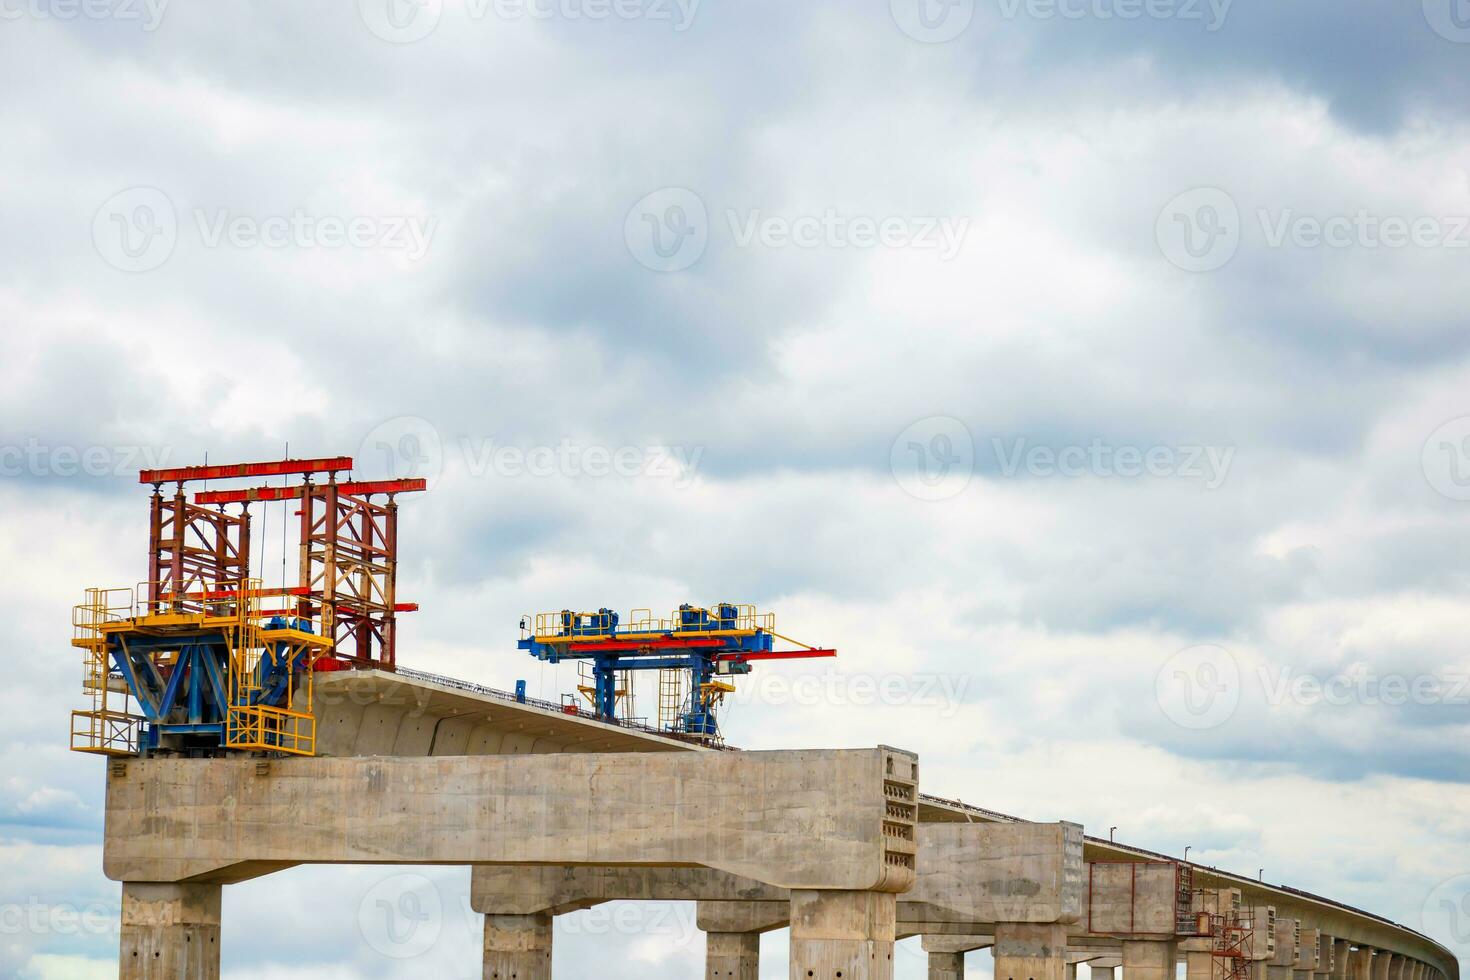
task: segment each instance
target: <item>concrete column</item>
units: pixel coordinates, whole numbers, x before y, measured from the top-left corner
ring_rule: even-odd
[[[1126,940],[1122,943],[1122,953],[1124,980],[1175,980],[1178,957],[1176,941]]]
[[[791,894],[790,936],[790,980],[831,980],[840,973],[843,980],[892,980],[897,902],[895,894],[859,891],[793,890]]]
[[[994,980],[1066,980],[1066,958],[1068,939],[1066,926],[1057,924],[996,923],[994,955],[995,961]]]
[[[1185,954],[1186,972],[1186,980],[1213,980],[1214,974],[1214,958],[1209,951],[1190,951]]]
[[[719,978],[723,980],[759,980],[760,935],[756,933],[730,933],[712,932],[706,934],[706,979]]]
[[[553,929],[551,913],[544,912],[526,915],[487,914],[484,918],[483,980],[552,980]]]
[[[1391,953],[1385,950],[1378,950],[1372,961],[1372,980],[1388,980],[1393,957]]]
[[[1350,958],[1351,946],[1346,940],[1334,938],[1333,943],[1334,950],[1332,968],[1332,980],[1349,980]]]
[[[1091,974],[1092,980],[1114,980],[1114,967],[1103,967],[1094,965],[1090,965]]]
[[[964,953],[938,952],[929,952],[928,957],[928,980],[965,980]]]
[[[119,980],[217,980],[220,976],[220,946],[221,886],[205,884],[169,884],[124,882],[122,892]]]
[[[1077,980],[1077,974],[1076,963],[1068,961],[1065,966],[1065,976],[1066,980]]]
[[[1372,961],[1374,952],[1372,948],[1364,946],[1353,950],[1348,957],[1348,980],[1372,980]]]

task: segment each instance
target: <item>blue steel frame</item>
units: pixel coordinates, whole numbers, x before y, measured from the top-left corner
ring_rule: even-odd
[[[136,635],[126,641],[117,633],[109,637],[109,656],[146,718],[138,743],[141,754],[160,748],[162,737],[172,735],[213,736],[199,741],[194,747],[226,746],[225,726],[229,701],[228,668],[231,650],[224,630],[209,629],[183,634]],[[269,644],[256,669],[257,692],[245,700],[249,704],[277,705],[284,702],[292,676],[303,669],[308,650],[297,650],[294,664],[286,664],[285,643]],[[159,671],[151,655],[169,650],[178,654],[167,676]],[[310,623],[277,617],[266,628],[292,628],[310,633]]]

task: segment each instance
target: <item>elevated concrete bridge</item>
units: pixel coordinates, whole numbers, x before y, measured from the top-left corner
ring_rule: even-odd
[[[1222,980],[1226,963],[1214,938],[1200,935],[1200,913],[1249,910],[1254,941],[1237,963],[1248,980],[1460,980],[1452,953],[1411,929],[1328,899],[1089,836],[1076,824],[1042,824],[919,793],[920,760],[897,749],[770,752],[720,751],[634,726],[614,726],[462,682],[410,672],[356,671],[317,677],[317,759],[118,760],[109,765],[105,867],[123,886],[121,977],[218,977],[221,886],[305,863],[472,864],[472,905],[485,915],[484,977],[550,980],[553,916],[618,899],[695,901],[707,941],[707,977],[757,980],[760,933],[790,926],[793,980],[888,980],[896,938],[922,935],[932,978],[959,980],[965,951],[993,946],[997,980],[1071,980],[1080,961],[1106,980],[1120,967],[1128,980],[1172,980],[1181,960],[1191,980]]]

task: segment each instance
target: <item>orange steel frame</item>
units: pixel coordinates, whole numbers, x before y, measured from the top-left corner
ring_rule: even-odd
[[[337,483],[337,474],[353,466],[351,457],[324,458],[141,471],[140,482],[154,484],[150,522],[148,597],[152,612],[193,610],[196,599],[250,578],[250,504],[257,502],[300,500],[299,584],[270,592],[295,598],[296,615],[312,618],[320,611],[323,630],[334,643],[334,657],[357,666],[394,670],[396,663],[396,613],[417,609],[416,604],[397,602],[397,493],[426,490],[425,480]],[[185,482],[275,475],[303,475],[306,480],[300,486],[200,492],[189,502],[184,493]],[[167,498],[160,487],[163,482],[177,483],[176,494]],[[239,515],[224,512],[228,502],[242,505]],[[312,474],[327,474],[326,483],[312,484]],[[386,504],[371,499],[378,494],[386,495]]]

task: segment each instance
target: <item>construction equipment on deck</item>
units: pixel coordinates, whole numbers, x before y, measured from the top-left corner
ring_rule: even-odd
[[[755,606],[722,602],[706,608],[683,603],[669,618],[654,618],[650,609],[634,609],[625,625],[618,614],[605,607],[588,614],[565,609],[521,618],[519,648],[545,662],[556,664],[565,659],[578,659],[586,670],[578,690],[599,718],[612,721],[631,717],[631,672],[659,670],[659,725],[666,732],[713,742],[721,740],[717,712],[735,688],[733,678],[749,673],[754,661],[836,657],[836,650],[805,645],[774,632],[774,614],[757,612]],[[776,639],[787,640],[799,649],[775,651]]]
[[[91,707],[72,712],[71,748],[110,756],[170,752],[205,754],[244,750],[310,755],[315,751],[315,721],[311,710],[314,671],[353,668],[394,669],[397,614],[418,608],[396,600],[397,494],[425,490],[425,480],[339,483],[336,475],[353,467],[350,457],[328,458],[142,471],[139,482],[152,485],[147,580],[133,588],[87,590],[85,601],[74,608],[72,645],[84,652],[84,690]],[[251,571],[251,505],[297,502],[299,582],[268,589]],[[300,485],[200,492],[188,500],[185,483],[272,476],[303,476]],[[166,497],[161,484],[176,483],[175,493]],[[240,504],[239,513],[226,513],[227,504]]]

